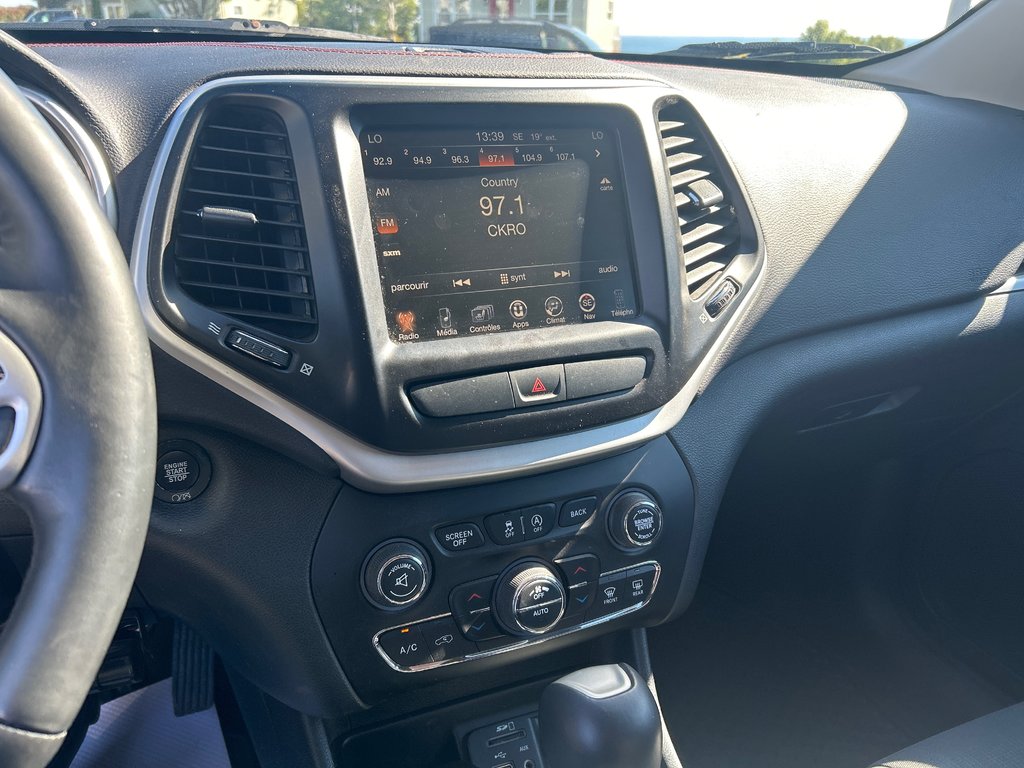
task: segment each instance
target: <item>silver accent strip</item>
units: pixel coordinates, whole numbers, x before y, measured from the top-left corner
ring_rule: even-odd
[[[13,484],[29,459],[37,437],[43,402],[42,389],[34,368],[25,354],[6,334],[0,332],[0,367],[2,374],[0,381],[0,407],[10,407],[14,412],[14,423],[11,434],[6,446],[0,454],[0,488],[6,488]]]
[[[604,573],[599,576],[598,580],[646,566],[654,566],[655,572],[650,591],[645,600],[608,615],[534,639],[526,638],[507,646],[480,652],[455,659],[448,659],[436,662],[429,662],[411,667],[403,667],[395,663],[386,653],[380,643],[380,638],[388,632],[410,626],[415,626],[444,618],[454,618],[452,613],[439,614],[428,618],[394,626],[377,632],[372,639],[372,644],[387,665],[396,672],[407,673],[419,672],[486,658],[533,646],[607,623],[636,612],[647,606],[653,597],[660,581],[661,569],[660,563],[656,561],[645,561]]]
[[[429,87],[451,92],[466,88],[488,88],[500,93],[509,89],[557,90],[642,88],[651,94],[651,102],[676,92],[655,82],[628,80],[530,80],[474,78],[414,78],[293,75],[268,75],[225,78],[208,82],[195,90],[183,101],[170,120],[142,200],[132,252],[132,274],[142,313],[153,343],[184,364],[283,421],[316,444],[337,462],[342,479],[366,491],[382,493],[401,493],[480,483],[540,473],[620,453],[664,434],[676,426],[695,397],[701,383],[730,334],[750,306],[764,271],[767,256],[761,260],[759,271],[744,285],[738,304],[709,351],[679,393],[660,409],[613,424],[521,443],[434,454],[400,454],[373,447],[317,417],[188,342],[161,319],[153,304],[148,285],[149,246],[159,202],[159,188],[170,159],[172,148],[189,112],[200,98],[214,90],[275,83],[368,86],[398,86]],[[662,224],[669,249],[676,249],[677,227],[675,217]],[[649,129],[655,131],[653,116]]]
[[[989,293],[988,295],[998,295],[1024,291],[1024,271],[1009,278],[1006,282]]]
[[[81,168],[94,192],[98,203],[112,227],[117,228],[117,209],[115,193],[111,175],[108,169],[105,157],[88,131],[57,101],[53,97],[29,87],[21,86],[20,90],[25,97],[43,116],[55,131]]]

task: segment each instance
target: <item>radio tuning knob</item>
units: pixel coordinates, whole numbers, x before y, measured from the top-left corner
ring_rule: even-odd
[[[654,499],[643,491],[627,491],[618,496],[611,505],[608,518],[609,534],[614,543],[625,550],[640,550],[651,546],[660,536],[663,523],[663,513]]]

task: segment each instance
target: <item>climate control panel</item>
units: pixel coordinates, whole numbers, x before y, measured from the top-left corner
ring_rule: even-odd
[[[401,672],[422,671],[526,647],[539,640],[563,636],[626,616],[642,609],[652,599],[662,567],[654,560],[611,572],[598,573],[596,556],[584,555],[564,561],[555,567],[536,561],[528,561],[512,566],[502,575],[460,585],[450,594],[452,613],[382,631],[374,637],[373,644],[389,666]]]
[[[668,439],[661,438],[639,449],[590,464],[535,477],[464,488],[405,495],[376,495],[345,487],[325,522],[313,556],[312,593],[328,636],[349,679],[362,697],[387,696],[412,684],[436,682],[460,669],[484,670],[591,638],[610,629],[659,623],[670,617],[682,581],[693,521],[693,489],[684,463]]]

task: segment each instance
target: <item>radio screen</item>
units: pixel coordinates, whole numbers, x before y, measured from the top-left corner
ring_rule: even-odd
[[[390,337],[397,342],[412,342],[608,320],[627,320],[637,315],[631,248],[616,133],[604,129],[514,128],[493,129],[365,130],[360,140]]]

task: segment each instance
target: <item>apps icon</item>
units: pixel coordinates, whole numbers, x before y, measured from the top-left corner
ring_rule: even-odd
[[[545,301],[545,311],[548,316],[552,318],[558,317],[562,315],[564,308],[562,300],[556,296],[550,296]]]
[[[478,305],[471,310],[471,321],[474,323],[483,323],[488,322],[494,319],[495,313],[493,305]]]
[[[512,317],[517,320],[522,320],[527,316],[528,308],[525,302],[517,299],[510,304],[509,311]]]

